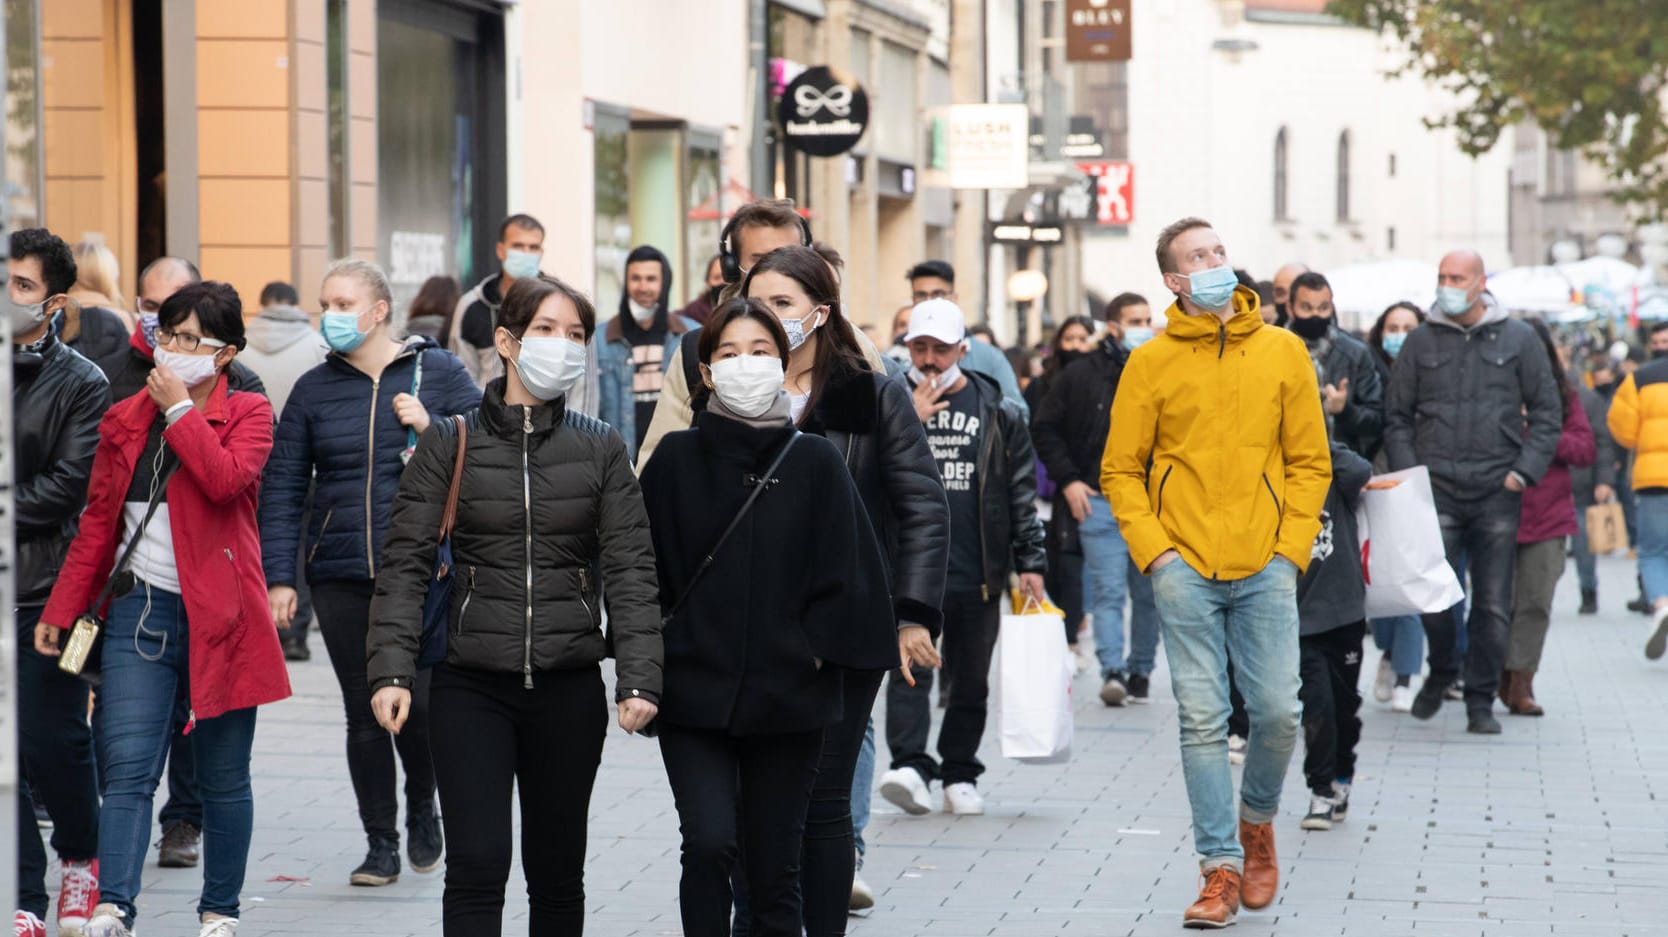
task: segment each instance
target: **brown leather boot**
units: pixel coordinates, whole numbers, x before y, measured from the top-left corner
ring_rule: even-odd
[[[1540,707],[1534,698],[1532,685],[1534,672],[1530,671],[1511,672],[1512,680],[1512,692],[1507,704],[1509,712],[1515,715],[1538,716],[1544,715],[1544,709]]]
[[[1273,823],[1252,824],[1242,819],[1239,823],[1239,838],[1245,854],[1245,866],[1242,882],[1241,900],[1245,908],[1256,910],[1266,907],[1274,900],[1278,886],[1278,863],[1276,855]]]
[[[1234,924],[1240,904],[1241,874],[1231,867],[1219,866],[1204,871],[1204,880],[1199,899],[1184,913],[1184,928],[1195,929],[1220,929]]]

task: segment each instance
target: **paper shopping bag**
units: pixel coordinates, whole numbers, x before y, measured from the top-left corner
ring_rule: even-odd
[[[1612,501],[1604,504],[1595,504],[1587,508],[1585,517],[1588,548],[1592,554],[1606,554],[1629,549],[1629,542],[1623,509],[1618,502]]]
[[[1464,591],[1447,560],[1426,467],[1417,467],[1372,478],[1361,494],[1358,518],[1363,574],[1366,582],[1365,616],[1370,619],[1445,611],[1464,598]]]
[[[1003,611],[994,663],[993,691],[1002,756],[1027,764],[1059,764],[1069,760],[1073,730],[1071,686],[1075,668],[1065,640],[1063,616],[1049,613],[1013,614]]]

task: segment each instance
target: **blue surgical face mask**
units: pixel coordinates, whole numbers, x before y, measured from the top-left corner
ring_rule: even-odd
[[[1385,353],[1393,360],[1397,357],[1405,342],[1407,333],[1392,333],[1382,335],[1382,346]]]
[[[360,315],[354,312],[324,312],[321,317],[321,333],[331,349],[341,354],[350,354],[362,344],[368,335],[368,331],[361,331],[358,326]]]
[[[1188,276],[1190,287],[1190,297],[1193,303],[1208,311],[1217,312],[1227,308],[1238,285],[1238,278],[1230,266],[1224,265],[1195,272]]]
[[[1437,304],[1444,313],[1450,316],[1458,316],[1463,314],[1474,305],[1467,289],[1440,285],[1437,289]]]
[[[1128,351],[1133,351],[1153,339],[1155,334],[1154,330],[1150,327],[1126,327],[1124,331],[1123,345]]]
[[[512,249],[508,249],[502,265],[503,272],[513,279],[520,279],[536,277],[539,273],[541,254],[534,252],[529,252]]]

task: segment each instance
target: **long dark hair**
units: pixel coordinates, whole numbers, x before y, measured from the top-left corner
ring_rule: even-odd
[[[426,279],[409,305],[407,311],[407,322],[427,317],[434,317],[441,320],[437,338],[442,347],[446,346],[454,314],[461,295],[460,285],[455,278],[447,275],[436,275]]]
[[[1369,330],[1367,343],[1386,366],[1392,365],[1393,361],[1383,348],[1383,337],[1385,325],[1389,315],[1398,310],[1410,311],[1421,325],[1426,321],[1426,314],[1412,302],[1400,301],[1386,308]]]
[[[827,321],[817,328],[819,339],[812,367],[812,389],[804,412],[808,414],[816,408],[830,380],[841,371],[867,372],[869,367],[849,322],[844,316],[840,301],[838,284],[827,262],[814,248],[798,245],[780,247],[765,255],[749,272],[741,284],[740,295],[747,296],[753,278],[764,272],[774,272],[798,282],[814,306],[827,306]]]
[[[1559,361],[1555,343],[1550,330],[1544,321],[1538,318],[1525,319],[1540,338],[1546,352],[1557,384],[1561,406],[1561,419],[1567,419],[1569,410],[1571,390],[1566,370]]]
[[[1078,326],[1084,329],[1091,340],[1095,332],[1095,325],[1092,319],[1084,315],[1074,315],[1067,318],[1060,323],[1049,346],[1049,354],[1044,363],[1042,376],[1044,380],[1051,380],[1064,366],[1062,356],[1063,349],[1062,342],[1067,329],[1073,326]]]

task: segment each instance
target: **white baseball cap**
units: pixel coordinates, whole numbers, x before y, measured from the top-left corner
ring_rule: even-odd
[[[911,312],[908,329],[904,338],[906,343],[921,337],[930,337],[947,344],[953,345],[962,342],[966,336],[966,326],[964,314],[955,303],[947,299],[928,299],[916,305]]]

